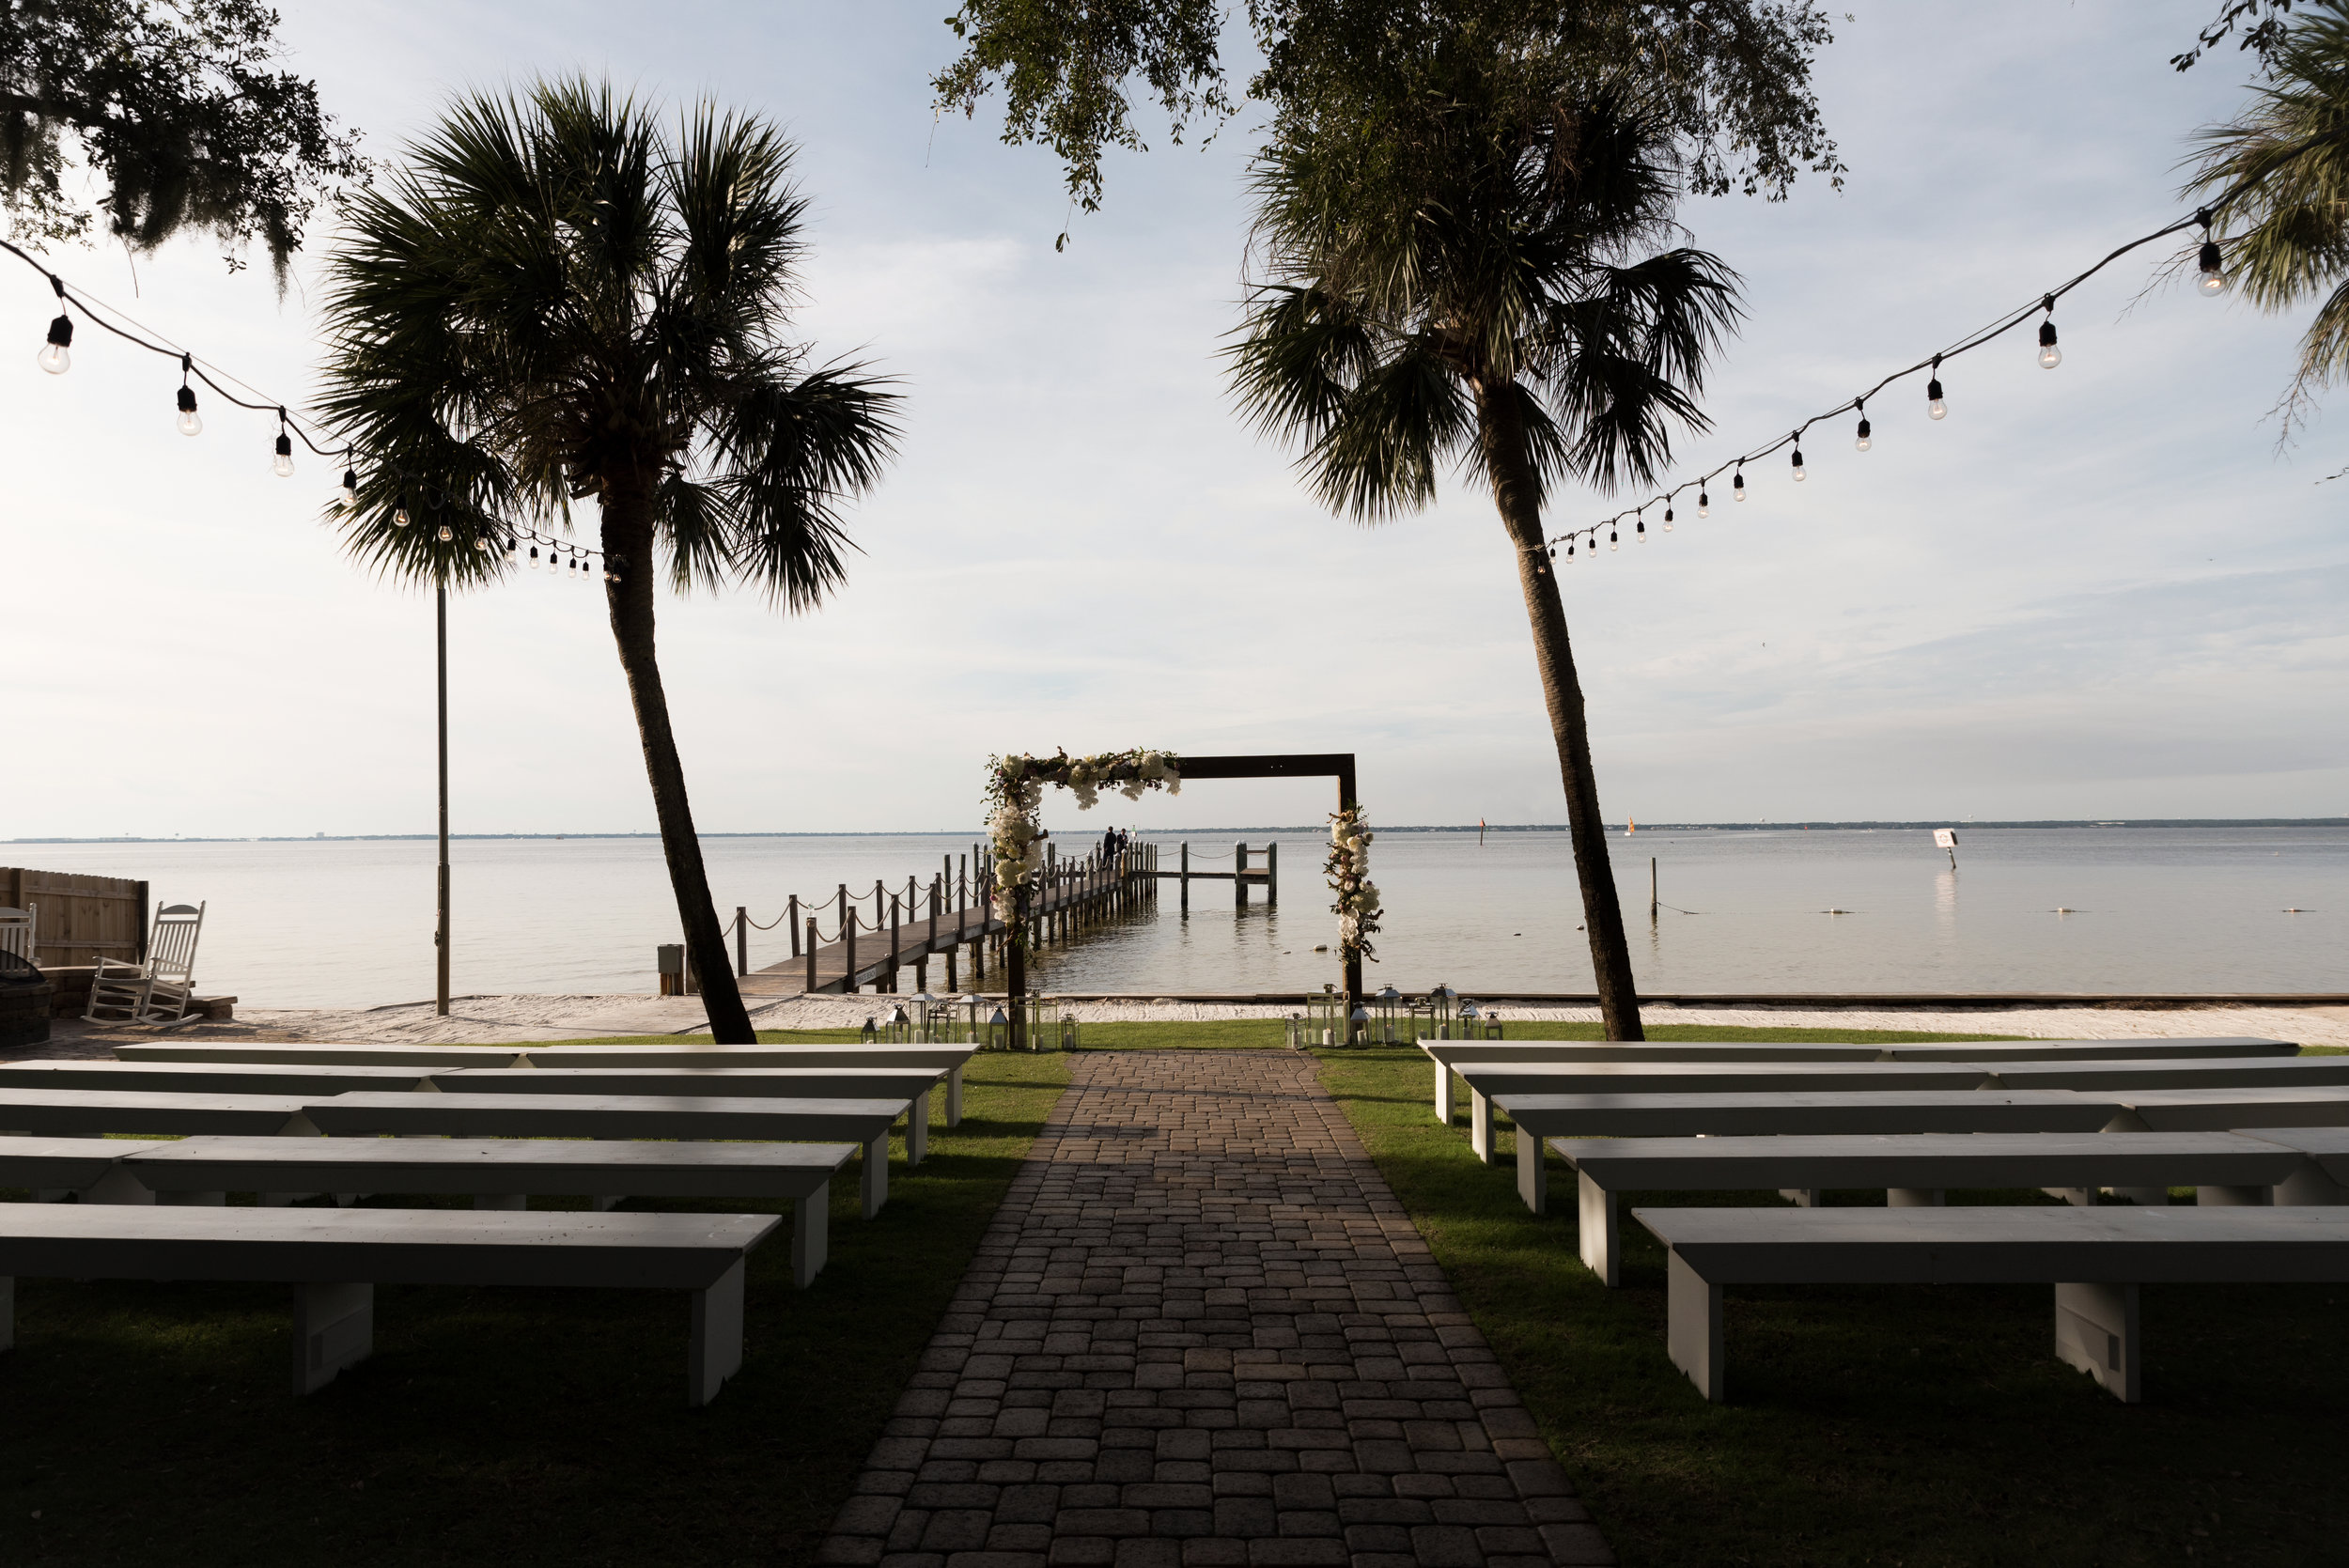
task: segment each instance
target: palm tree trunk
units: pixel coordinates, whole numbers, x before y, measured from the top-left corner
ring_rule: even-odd
[[[1645,1038],[1597,792],[1584,706],[1554,568],[1544,547],[1538,484],[1513,386],[1491,393],[1480,385],[1477,392],[1481,452],[1499,511],[1517,551],[1521,584],[1563,782],[1570,831],[1603,1022],[1608,1039],[1636,1041]]]
[[[607,559],[618,563],[619,582],[605,584],[611,623],[633,703],[663,848],[680,920],[691,971],[696,973],[716,1044],[752,1044],[756,1040],[739,989],[708,881],[656,657],[651,502],[649,489],[614,487],[602,495],[602,537]]]

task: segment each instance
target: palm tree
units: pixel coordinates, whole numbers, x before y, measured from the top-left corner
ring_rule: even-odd
[[[2310,411],[2318,391],[2349,377],[2349,4],[2342,0],[2310,0],[2289,23],[2269,58],[2270,79],[2255,89],[2252,103],[2235,121],[2201,132],[2201,149],[2187,192],[2208,196],[2215,227],[2246,295],[2265,313],[2278,314],[2321,295],[2316,316],[2305,334],[2295,378],[2282,399],[2286,438]]]
[[[338,514],[351,552],[394,578],[482,586],[504,573],[514,528],[569,529],[574,503],[594,500],[611,626],[630,688],[681,924],[719,1042],[754,1039],[711,900],[655,651],[655,589],[754,585],[788,612],[815,607],[844,576],[842,503],[871,489],[894,445],[895,395],[858,364],[813,365],[810,350],[786,339],[806,205],[787,179],[794,149],[768,122],[700,106],[667,135],[646,107],[579,80],[459,101],[401,170],[355,198],[329,271],[325,413],[362,455],[356,496]]]
[[[1545,79],[1535,52],[1495,44],[1462,27],[1380,73],[1377,93],[1283,116],[1254,168],[1256,282],[1231,361],[1237,396],[1261,431],[1302,444],[1300,466],[1327,508],[1367,524],[1424,508],[1435,497],[1439,467],[1449,459],[1489,485],[1516,561],[1561,768],[1600,1002],[1610,1038],[1644,1038],[1604,831],[1583,702],[1542,516],[1551,485],[1567,477],[1602,489],[1648,480],[1668,458],[1672,427],[1705,427],[1694,400],[1706,361],[1735,317],[1735,276],[1714,256],[1688,248],[1665,249],[1679,188],[1672,139],[1660,120],[1619,87]]]

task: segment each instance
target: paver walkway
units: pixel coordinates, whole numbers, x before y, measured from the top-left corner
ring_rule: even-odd
[[[1162,1050],[1076,1055],[1072,1081],[1018,1176],[818,1560],[849,1568],[1538,1568],[1614,1560],[1441,1272],[1307,1061],[1283,1052]]]

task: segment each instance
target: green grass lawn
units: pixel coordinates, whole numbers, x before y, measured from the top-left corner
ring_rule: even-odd
[[[790,1285],[788,1224],[752,1258],[746,1366],[706,1410],[684,1405],[688,1303],[680,1292],[379,1287],[374,1357],[307,1400],[289,1395],[290,1291],[283,1286],[31,1280],[18,1285],[18,1347],[0,1361],[0,1564],[396,1564],[507,1563],[665,1565],[798,1562],[811,1555],[899,1394],[1017,1165],[1068,1078],[1064,1057],[982,1057],[969,1068],[965,1122],[953,1133],[935,1124],[922,1171],[893,1170],[889,1204],[872,1223],[859,1218],[855,1162],[834,1182],[830,1264],[806,1293]],[[657,1204],[738,1212],[756,1204]]]
[[[2341,1328],[2349,1287],[2145,1288],[2146,1403],[2126,1408],[2054,1358],[2048,1287],[1734,1287],[1727,1304],[1728,1406],[1708,1406],[1666,1358],[1663,1249],[1626,1214],[1625,1287],[1606,1291],[1577,1259],[1570,1172],[1552,1167],[1559,1213],[1535,1219],[1515,1195],[1513,1130],[1502,1133],[1497,1168],[1473,1161],[1464,1128],[1434,1122],[1427,1059],[1414,1049],[1322,1052],[1324,1078],[1418,1224],[1626,1565],[1832,1564],[2291,1564],[2349,1561],[2341,1523],[2349,1499],[2340,1455],[2349,1434],[2349,1354]],[[1776,1204],[1774,1194],[1626,1194],[1623,1204]],[[1953,1202],[2047,1203],[2039,1193],[1952,1194]],[[1881,1203],[1881,1194],[1845,1193],[1830,1201]]]

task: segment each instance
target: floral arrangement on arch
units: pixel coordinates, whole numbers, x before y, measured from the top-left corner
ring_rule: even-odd
[[[1091,810],[1105,787],[1138,800],[1145,790],[1159,788],[1180,794],[1179,761],[1172,753],[1138,749],[1073,758],[1063,749],[1052,756],[1011,755],[989,758],[988,831],[993,854],[996,888],[1008,895],[1034,877],[1044,863],[1044,841],[1049,835],[1037,820],[1043,789],[1049,784],[1069,788],[1081,810]]]
[[[1345,955],[1376,959],[1372,938],[1378,930],[1382,910],[1377,888],[1369,879],[1368,847],[1373,839],[1360,805],[1349,805],[1330,815],[1331,842],[1324,868],[1336,900],[1330,909],[1340,917],[1340,945]]]

